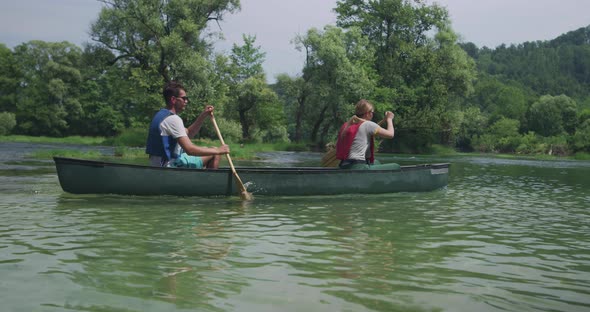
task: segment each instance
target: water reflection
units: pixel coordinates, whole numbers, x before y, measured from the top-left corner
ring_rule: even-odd
[[[180,306],[207,306],[219,300],[232,301],[234,297],[246,296],[245,300],[255,300],[262,288],[271,297],[283,298],[284,291],[307,294],[303,298],[331,301],[336,296],[346,301],[354,294],[392,291],[393,284],[381,279],[395,273],[395,266],[403,265],[406,257],[414,257],[416,241],[406,237],[415,226],[422,227],[427,220],[416,213],[394,216],[381,209],[389,210],[392,201],[403,200],[399,197],[383,196],[376,202],[367,197],[343,196],[319,205],[303,198],[263,198],[248,206],[237,200],[160,198],[155,199],[116,197],[88,198],[61,196],[55,211],[60,218],[75,216],[76,224],[69,227],[80,239],[74,243],[85,247],[75,251],[76,257],[71,261],[65,261],[63,265],[78,264],[82,269],[68,273],[74,283],[103,292],[129,296],[154,297]],[[377,299],[378,306],[385,304]],[[396,259],[403,259],[396,265]]]

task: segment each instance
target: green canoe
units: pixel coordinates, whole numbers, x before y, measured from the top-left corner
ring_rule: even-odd
[[[247,190],[254,195],[285,196],[326,195],[359,193],[366,194],[430,191],[444,187],[448,184],[449,164],[428,164],[424,165],[401,166],[400,170],[345,170],[334,168],[310,167],[280,168],[240,167],[236,169]],[[193,196],[225,196],[238,195],[238,191],[230,168],[210,169],[194,169],[166,168],[67,158],[54,157],[60,184],[65,192],[77,194],[164,195]]]

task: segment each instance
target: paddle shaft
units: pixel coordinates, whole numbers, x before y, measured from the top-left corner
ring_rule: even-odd
[[[234,176],[235,177],[239,187],[241,190],[241,196],[250,196],[237,173],[234,166],[230,156],[229,154],[226,154],[230,167]],[[225,145],[225,143],[222,136],[214,117],[212,115],[211,120],[212,122],[216,131],[218,137],[222,145]]]

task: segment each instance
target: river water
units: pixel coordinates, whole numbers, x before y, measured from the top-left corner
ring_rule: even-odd
[[[238,198],[193,198],[73,195],[64,193],[60,188],[52,161],[30,160],[26,154],[39,149],[78,149],[82,147],[0,143],[0,310],[7,311],[590,311],[590,162],[513,160],[479,157],[380,157],[383,162],[395,161],[401,164],[451,162],[449,187],[428,193],[302,197],[258,197],[246,204]],[[312,153],[268,153],[260,166],[277,165],[290,166],[319,164],[321,155]]]

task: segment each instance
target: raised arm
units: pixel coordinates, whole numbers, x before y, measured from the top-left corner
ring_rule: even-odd
[[[380,127],[377,130],[376,135],[382,138],[388,139],[392,139],[394,136],[394,130],[393,123],[394,113],[388,110],[385,114],[386,121],[387,123],[387,129]]]
[[[207,105],[204,110],[196,119],[187,129],[187,134],[190,139],[194,138],[199,132],[204,121],[207,117],[211,118],[214,107],[210,105]]]

